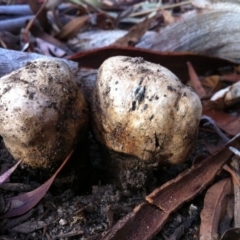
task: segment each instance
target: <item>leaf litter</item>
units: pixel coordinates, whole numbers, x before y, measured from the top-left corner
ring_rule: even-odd
[[[29,234],[33,232],[34,237],[37,232],[49,239],[68,237],[83,235],[100,237],[107,239],[132,239],[151,239],[162,229],[156,238],[162,239],[167,236],[171,239],[179,239],[184,235],[186,230],[191,229],[191,221],[184,226],[179,219],[176,231],[166,233],[167,221],[173,221],[172,215],[177,214],[182,205],[203,194],[215,179],[216,183],[206,192],[204,209],[211,209],[212,213],[201,224],[204,234],[215,235],[217,226],[220,222],[221,211],[226,210],[228,205],[224,203],[212,206],[207,199],[208,194],[224,201],[230,180],[226,180],[221,167],[228,161],[232,154],[229,150],[228,146],[239,148],[239,121],[238,112],[229,112],[226,105],[224,110],[221,104],[207,99],[228,84],[239,80],[237,73],[218,75],[209,79],[209,74],[201,81],[197,74],[202,76],[209,70],[225,66],[235,66],[235,55],[230,59],[234,62],[186,52],[181,53],[162,53],[134,48],[124,47],[110,47],[97,49],[67,57],[79,62],[80,66],[97,68],[108,56],[123,55],[134,56],[139,54],[147,60],[159,63],[169,68],[185,82],[189,79],[188,70],[194,88],[199,95],[207,103],[203,113],[214,126],[213,131],[220,135],[223,142],[210,151],[212,156],[197,162],[192,167],[190,162],[186,163],[179,175],[155,184],[148,189],[140,193],[122,192],[112,185],[102,185],[96,184],[92,189],[92,193],[87,196],[76,197],[69,188],[59,194],[64,200],[65,206],[57,205],[58,201],[46,201],[42,199],[43,204],[36,205],[42,197],[49,199],[47,191],[55,178],[55,174],[44,184],[30,193],[24,193],[18,196],[0,197],[0,213],[6,210],[2,217],[16,216],[33,208],[34,212],[38,211],[40,216],[37,220],[23,222],[35,213],[31,211],[14,219],[3,220],[4,231],[10,230]],[[46,15],[42,14],[39,20],[44,30],[36,30],[33,20],[28,26],[23,43],[25,51],[37,51],[38,46],[41,52],[49,53],[59,57],[65,56],[66,51],[61,54],[42,40],[46,41],[54,45],[65,44],[62,39],[77,37],[77,33],[84,30],[86,21],[91,18],[90,27],[108,27],[108,20],[111,28],[113,23],[117,24],[141,22],[137,17],[142,16],[148,17],[157,11],[162,14],[163,19],[155,28],[160,28],[162,32],[168,33],[167,42],[174,33],[175,39],[180,39],[176,27],[184,30],[182,23],[188,21],[191,26],[201,26],[202,22],[201,17],[205,16],[205,20],[216,25],[211,17],[213,13],[220,16],[229,9],[230,5],[215,5],[206,0],[208,8],[199,11],[192,6],[190,1],[169,5],[158,5],[142,3],[141,1],[129,3],[125,2],[119,6],[113,2],[113,7],[105,3],[87,2],[83,4],[79,1],[75,1],[79,8],[83,6],[87,10],[77,17],[71,18],[61,29],[61,24],[56,24],[60,17],[69,17],[65,12],[57,16],[54,9],[48,9],[48,14],[53,10],[54,17],[50,19],[50,24],[56,27],[49,33],[45,25]],[[152,22],[147,20],[146,26],[139,24],[140,31],[134,30],[117,42],[122,46],[133,44],[137,46],[143,36],[149,29]],[[213,47],[209,53],[214,56],[219,55],[229,59],[228,55],[224,55],[224,51],[218,43],[210,41]],[[182,15],[187,7],[193,11],[177,17],[173,12],[166,12],[166,9],[178,8]],[[116,16],[114,8],[121,12],[125,10],[125,15],[117,21],[109,20]],[[238,235],[238,228],[232,228],[221,237]],[[94,18],[89,16],[86,12],[101,16],[101,23],[94,23]],[[157,38],[151,43],[158,47],[164,43],[164,38]],[[224,135],[236,137],[225,145]],[[0,42],[3,47],[8,48],[9,42],[5,40]],[[15,169],[3,174],[5,181]],[[184,51],[202,52],[195,48],[183,49]],[[238,5],[230,17],[235,18],[235,14],[239,11]],[[228,31],[229,37],[234,29],[233,25]],[[54,210],[59,214],[48,216],[49,211],[53,214]],[[68,233],[59,233],[59,228],[64,231],[67,229]],[[136,10],[135,5],[139,4],[141,11]],[[170,25],[162,31],[161,25]],[[205,124],[204,129],[208,128],[212,131],[211,126]],[[199,38],[199,41],[204,41],[204,37],[194,36]],[[191,47],[192,40],[186,35]],[[56,228],[48,228],[52,223]],[[234,190],[234,196],[237,195],[238,190]],[[70,217],[65,209],[69,208]],[[66,223],[66,227],[57,223]],[[56,217],[54,225],[52,216]],[[233,43],[235,53],[237,48]],[[95,214],[101,214],[98,219]],[[90,218],[95,216],[95,222]],[[16,220],[14,225],[10,220]],[[71,223],[77,230],[71,228]],[[223,129],[220,133],[217,128]],[[177,51],[183,46],[178,46]],[[38,35],[39,39],[33,39]],[[187,222],[186,218],[178,217],[183,219]],[[222,188],[217,186],[223,184]],[[78,212],[79,208],[84,210]],[[219,46],[216,51],[215,46]],[[26,200],[26,205],[22,204]]]

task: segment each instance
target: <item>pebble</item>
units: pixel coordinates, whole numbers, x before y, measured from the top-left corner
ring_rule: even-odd
[[[67,221],[64,219],[60,219],[59,222],[60,225],[63,226],[67,224]]]

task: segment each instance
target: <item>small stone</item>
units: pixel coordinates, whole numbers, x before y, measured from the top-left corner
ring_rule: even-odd
[[[59,223],[61,226],[65,226],[67,223],[68,222],[64,219],[61,219],[60,218]]]

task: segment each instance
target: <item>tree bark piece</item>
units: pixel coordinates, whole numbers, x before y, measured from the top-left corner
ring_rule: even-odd
[[[181,16],[181,19],[175,23],[166,27],[166,28],[160,30],[159,37],[155,37],[154,39],[148,39],[148,41],[144,43],[148,45],[150,49],[169,52],[167,51],[185,52],[185,51],[208,54],[228,59],[234,60],[239,62],[239,45],[236,39],[240,38],[239,26],[238,23],[240,20],[240,4],[226,3],[209,4],[205,9],[191,11]],[[140,43],[137,47],[144,47]]]
[[[173,211],[183,203],[193,198],[197,194],[205,188],[214,178],[217,173],[226,162],[230,158],[232,154],[228,148],[229,145],[238,144],[239,133],[234,139],[230,141],[218,152],[213,156],[207,158],[203,161],[197,164],[190,169],[188,169],[182,173],[176,178],[170,181],[163,185],[159,188],[155,189],[151,194],[146,197],[146,200],[150,203],[158,207],[166,212],[170,212]]]
[[[154,206],[152,206],[147,203],[143,203],[136,207],[132,212],[127,215],[116,224],[111,229],[101,240],[130,240],[128,239],[135,240],[147,240],[152,238],[159,231],[159,227],[162,227],[168,219],[169,215]]]

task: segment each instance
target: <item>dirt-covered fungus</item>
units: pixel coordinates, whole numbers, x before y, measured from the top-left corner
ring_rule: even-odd
[[[122,187],[142,187],[145,183],[150,170],[164,163],[177,164],[182,163],[186,160],[194,145],[197,136],[199,120],[202,112],[202,106],[198,96],[190,88],[186,86],[171,72],[162,66],[145,61],[141,57],[135,58],[118,56],[107,59],[100,67],[96,84],[92,97],[92,127],[94,131],[96,139],[104,146],[106,151],[110,156],[105,162],[106,165],[113,178],[120,180]]]
[[[30,166],[37,167],[49,167],[64,159],[73,147],[81,134],[86,131],[88,119],[88,111],[87,104],[82,93],[79,89],[68,66],[62,61],[58,60],[38,59],[27,64],[22,68],[8,75],[4,76],[0,79],[0,134],[3,138],[5,144],[15,159],[21,159]]]

